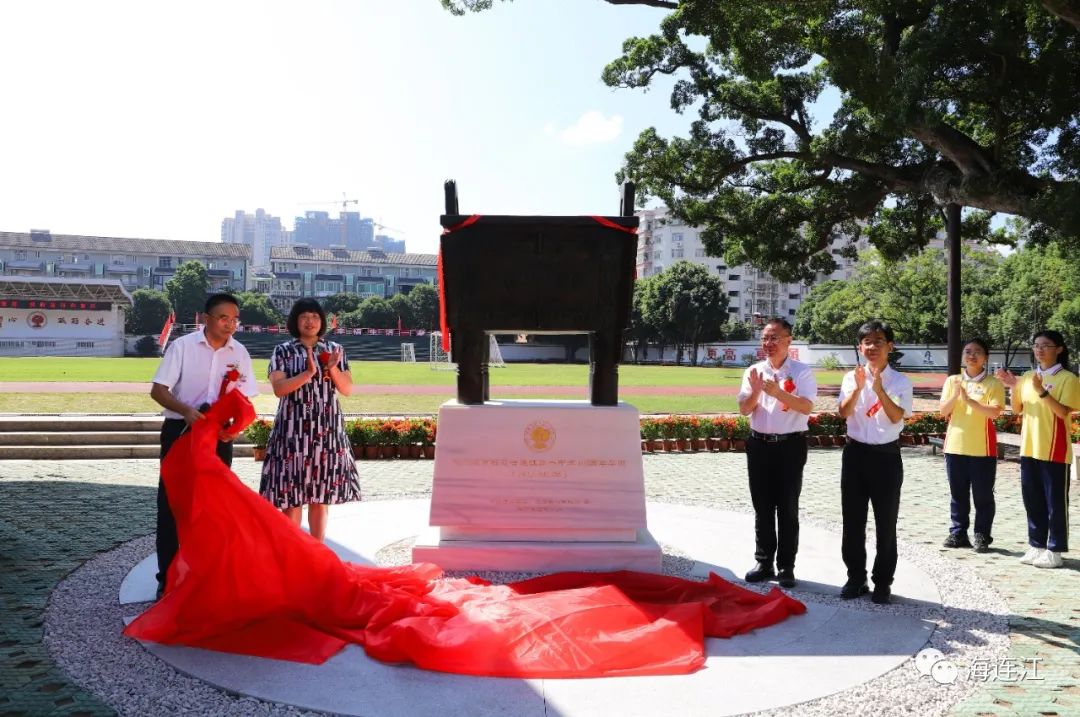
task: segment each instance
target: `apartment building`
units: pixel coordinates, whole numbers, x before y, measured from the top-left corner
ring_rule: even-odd
[[[728,266],[724,258],[707,256],[700,238],[700,229],[689,226],[670,216],[666,208],[637,211],[640,220],[637,265],[637,277],[652,277],[677,261],[686,260],[706,266],[710,273],[720,278],[728,295],[728,310],[732,320],[758,324],[774,316],[781,316],[793,321],[797,308],[810,290],[807,284],[781,282],[765,272],[748,265]]]
[[[162,290],[182,262],[198,260],[206,266],[212,291],[230,289],[243,292],[248,286],[251,248],[243,244],[234,244],[53,234],[45,229],[28,232],[0,232],[0,276],[47,277],[83,279],[117,279],[128,292],[143,288]]]
[[[257,278],[256,285],[261,289],[266,286],[272,302],[279,310],[287,311],[296,299],[302,297],[323,298],[339,292],[357,293],[362,299],[373,296],[385,298],[397,293],[407,293],[415,286],[422,283],[436,284],[437,256],[433,254],[414,254],[385,252],[377,249],[352,250],[339,246],[323,249],[298,245],[271,249],[271,272]]]

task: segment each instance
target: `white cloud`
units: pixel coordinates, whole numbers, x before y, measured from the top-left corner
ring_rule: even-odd
[[[567,144],[578,146],[610,142],[616,139],[622,131],[623,119],[621,115],[613,115],[609,118],[605,118],[601,112],[594,110],[586,111],[574,124],[557,133],[560,140]]]

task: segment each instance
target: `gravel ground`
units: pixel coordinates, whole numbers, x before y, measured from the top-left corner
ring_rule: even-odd
[[[124,715],[156,715],[192,713],[211,715],[311,715],[316,713],[227,693],[178,672],[119,633],[123,618],[137,613],[144,606],[116,604],[120,584],[130,568],[153,551],[152,535],[131,541],[88,562],[63,581],[52,594],[45,616],[45,643],[53,659],[74,681]],[[928,645],[942,651],[959,668],[960,678],[952,685],[940,685],[916,671],[913,660],[876,679],[845,691],[806,703],[761,713],[771,715],[942,715],[978,688],[978,683],[967,679],[967,669],[974,658],[998,660],[1006,655],[1009,647],[1007,607],[1000,595],[972,571],[923,548],[901,542],[900,554],[931,576],[942,595],[943,604],[907,603],[879,606],[862,599],[843,603],[847,608],[907,615],[932,622],[936,627]],[[412,540],[402,540],[384,547],[376,556],[380,564],[402,564],[407,562]],[[694,562],[664,545],[664,572],[688,577]],[[840,598],[795,590],[790,592],[801,601],[837,604]],[[531,577],[533,573],[484,573],[481,577],[499,583]],[[804,518],[802,523],[838,532],[836,524]],[[746,510],[745,506],[724,506],[730,508]]]

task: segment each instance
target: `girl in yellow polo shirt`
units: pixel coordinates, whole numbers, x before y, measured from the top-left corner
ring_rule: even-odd
[[[1062,336],[1058,331],[1044,330],[1035,334],[1033,341],[1034,369],[1021,377],[999,370],[998,376],[1011,390],[1013,413],[1023,413],[1021,436],[1021,488],[1028,519],[1029,549],[1020,561],[1041,568],[1056,568],[1062,565],[1062,553],[1068,550],[1068,509],[1069,467],[1072,457],[1069,429],[1069,415],[1080,407],[1080,380],[1068,368],[1069,353]]]
[[[940,412],[950,419],[944,447],[946,470],[951,492],[951,532],[944,542],[944,548],[973,547],[968,537],[971,497],[975,506],[974,550],[985,554],[993,540],[991,531],[995,512],[994,486],[996,477],[997,454],[996,433],[993,422],[1004,409],[1004,385],[987,371],[988,344],[976,338],[965,343],[962,355],[964,366],[959,374],[948,377],[942,389]]]

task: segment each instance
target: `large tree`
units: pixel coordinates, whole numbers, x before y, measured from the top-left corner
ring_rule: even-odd
[[[414,328],[433,330],[439,328],[439,295],[436,287],[426,283],[417,285],[410,290],[407,296],[411,306],[415,324]]]
[[[945,343],[946,270],[941,249],[930,249],[910,258],[896,261],[886,259],[873,249],[861,255],[855,273],[849,280],[823,282],[815,286],[797,311],[793,332],[796,337],[815,343],[852,344],[859,325],[871,318],[883,319],[891,324],[900,343]],[[988,337],[990,323],[1003,297],[998,288],[1004,260],[996,253],[966,249],[962,257],[963,291],[961,298],[963,335]]]
[[[360,306],[361,299],[357,294],[349,292],[339,292],[320,300],[321,303],[327,315],[335,314],[339,315],[354,311]]]
[[[210,288],[210,284],[206,268],[200,261],[192,260],[180,264],[173,276],[165,285],[169,300],[176,313],[177,322],[181,324],[194,323],[196,314],[203,311]]]
[[[808,279],[835,266],[829,249],[834,239],[849,244],[864,230],[885,257],[897,259],[923,246],[941,221],[940,208],[949,202],[982,212],[1020,215],[1033,221],[1035,242],[1058,236],[1080,245],[1080,49],[1080,4],[1075,0],[987,0],[967,3],[918,0],[606,0],[613,5],[645,5],[670,10],[653,36],[625,40],[622,55],[603,70],[603,80],[612,87],[648,88],[657,75],[677,77],[670,100],[673,110],[698,114],[686,137],[664,138],[653,128],[641,132],[620,174],[667,203],[676,217],[703,228],[703,239],[711,254],[766,269],[782,280]],[[831,117],[815,117],[815,105],[829,87],[839,91],[839,107]],[[493,0],[441,0],[453,12],[487,9]]]
[[[239,314],[240,322],[245,325],[253,324],[262,326],[283,324],[284,320],[281,314],[272,304],[268,295],[257,292],[251,291],[249,292],[242,292],[236,295],[239,302]]]
[[[690,349],[690,363],[696,366],[698,346],[702,343],[721,339],[727,316],[728,297],[719,278],[710,274],[707,268],[702,265],[683,260],[675,263],[650,279],[643,292],[641,307],[642,319],[665,339],[675,344],[680,359],[683,348]]]
[[[172,309],[167,295],[163,292],[155,290],[142,288],[132,293],[133,306],[125,311],[125,333],[130,334],[158,334],[162,329]]]
[[[1017,354],[1024,351],[1036,331],[1049,327],[1061,330],[1074,341],[1079,339],[1075,327],[1070,331],[1068,325],[1073,309],[1069,302],[1080,295],[1080,267],[1072,256],[1068,255],[1056,246],[1044,248],[1025,249],[1009,256],[1002,264],[992,283],[996,292],[990,304],[989,334],[994,344],[1005,350],[1007,362],[1011,362]],[[1072,342],[1070,346],[1076,350],[1077,344]]]

